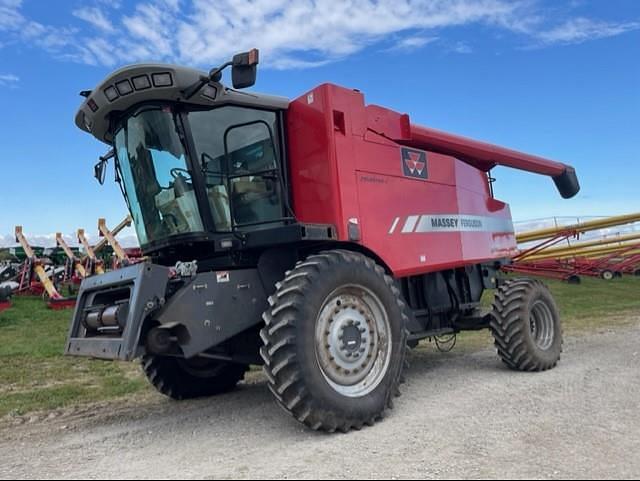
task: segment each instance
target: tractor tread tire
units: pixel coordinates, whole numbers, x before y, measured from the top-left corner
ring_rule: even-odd
[[[315,431],[336,432],[346,433],[351,430],[359,430],[366,426],[371,426],[384,417],[387,410],[393,408],[393,398],[400,395],[399,386],[403,380],[402,372],[408,365],[406,358],[407,333],[406,326],[410,315],[408,308],[392,278],[386,274],[384,269],[366,256],[346,250],[332,250],[309,256],[306,260],[297,263],[296,267],[287,273],[282,282],[278,283],[276,293],[269,297],[269,307],[263,315],[265,325],[260,334],[264,344],[260,352],[264,362],[264,371],[268,381],[268,386],[278,405],[300,422]],[[296,327],[298,323],[315,320],[305,319],[303,312],[308,295],[313,291],[315,282],[324,274],[345,264],[370,270],[383,281],[395,300],[397,309],[401,313],[402,333],[399,368],[393,373],[385,395],[384,406],[378,413],[346,413],[337,408],[333,409],[318,401],[312,393],[312,387],[303,376],[297,348],[302,339],[298,339]]]
[[[233,390],[240,381],[244,379],[244,375],[248,370],[248,366],[244,365],[219,361],[219,368],[217,373],[209,377],[202,377],[193,375],[186,371],[180,366],[178,358],[149,355],[145,355],[142,360],[142,368],[148,380],[158,392],[174,400],[184,400],[219,395]]]
[[[547,287],[541,281],[524,278],[517,278],[506,281],[498,288],[493,305],[492,319],[490,325],[499,357],[510,369],[527,372],[540,372],[554,368],[560,360],[563,345],[561,328],[558,309]],[[535,299],[542,299],[546,301],[554,317],[554,343],[547,351],[541,351],[535,343],[531,336],[529,316],[531,302]]]

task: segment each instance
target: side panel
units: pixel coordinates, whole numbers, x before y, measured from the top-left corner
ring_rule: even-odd
[[[296,216],[303,222],[335,224],[341,241],[357,241],[377,254],[389,267],[397,278],[481,263],[514,255],[516,246],[509,206],[492,198],[485,173],[453,157],[404,147],[382,135],[394,125],[401,125],[398,114],[379,107],[366,107],[361,93],[330,85],[323,85],[293,102],[289,115],[291,172]],[[347,227],[350,222],[358,225],[360,239],[350,239]]]

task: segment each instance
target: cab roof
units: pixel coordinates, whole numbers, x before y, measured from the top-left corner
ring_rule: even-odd
[[[91,134],[99,140],[110,145],[114,142],[110,130],[110,118],[113,113],[125,111],[138,104],[151,101],[183,102],[187,104],[213,107],[219,105],[230,104],[278,110],[287,109],[290,101],[286,98],[250,92],[233,90],[220,83],[209,83],[190,99],[185,100],[183,91],[207,75],[206,72],[191,68],[165,64],[138,64],[124,67],[111,74],[94,91],[83,93],[87,97],[76,114],[75,123],[81,129]]]

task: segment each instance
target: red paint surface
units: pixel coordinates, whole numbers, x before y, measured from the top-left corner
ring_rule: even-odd
[[[359,92],[325,83],[293,101],[287,113],[289,158],[294,211],[298,220],[304,223],[334,225],[340,241],[349,241],[348,224],[350,219],[357,220],[361,235],[359,243],[379,256],[397,277],[437,271],[513,256],[516,252],[516,242],[511,228],[479,232],[400,232],[408,216],[422,215],[452,215],[479,216],[508,225],[511,219],[509,206],[491,197],[486,171],[498,163],[546,175],[559,175],[566,169],[565,165],[491,145],[413,125],[409,117],[378,106],[366,106],[364,96]],[[427,152],[427,180],[404,176],[401,150],[404,145]],[[396,217],[400,219],[394,231],[389,233]]]

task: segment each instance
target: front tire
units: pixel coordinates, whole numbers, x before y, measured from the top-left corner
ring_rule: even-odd
[[[213,396],[231,391],[244,378],[249,366],[220,361],[199,358],[188,360],[172,357],[166,357],[154,355],[147,355],[142,360],[142,368],[147,378],[157,391],[175,400],[182,400]]]
[[[345,432],[373,424],[382,418],[386,410],[392,407],[392,398],[397,395],[405,360],[407,336],[405,327],[408,320],[407,307],[393,281],[374,261],[360,254],[347,251],[334,250],[311,256],[296,266],[277,286],[277,292],[269,298],[270,307],[264,314],[265,326],[261,333],[264,345],[261,350],[270,389],[281,407],[299,421],[314,430]]]
[[[530,372],[544,371],[554,368],[560,360],[563,341],[559,311],[550,291],[542,282],[530,279],[515,279],[506,281],[497,291],[493,307],[492,320],[490,324],[498,354],[506,365],[515,370]]]

